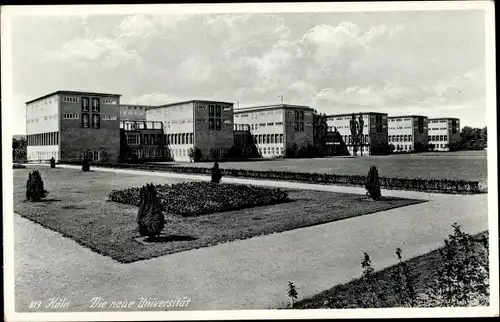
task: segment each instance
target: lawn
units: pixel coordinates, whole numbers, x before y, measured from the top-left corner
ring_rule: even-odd
[[[83,172],[79,170],[30,166],[26,169],[14,170],[14,210],[22,216],[58,232],[95,251],[123,263],[131,262],[193,249],[215,245],[221,243],[300,228],[373,213],[398,207],[419,203],[424,201],[388,197],[378,201],[370,201],[365,196],[314,191],[288,190],[291,201],[287,203],[205,215],[197,217],[179,217],[167,216],[166,221],[164,242],[147,244],[139,241],[136,220],[138,208],[130,205],[109,201],[107,196],[112,190],[138,186],[148,183],[162,184],[180,182],[186,180],[106,172]],[[35,168],[39,170],[49,193],[47,200],[35,203],[25,201],[25,186],[29,170]]]
[[[487,155],[482,151],[461,151],[460,152],[413,154],[381,156],[345,157],[303,159],[280,159],[260,161],[228,162],[220,162],[220,168],[256,170],[266,170],[300,172],[332,173],[344,175],[366,175],[371,165],[377,166],[380,176],[389,177],[400,177],[432,179],[448,179],[482,181],[487,180]],[[174,163],[180,166],[212,167],[214,163],[208,162],[198,163]]]
[[[294,305],[294,309],[309,309],[332,308],[341,309],[366,308],[366,302],[364,302],[364,290],[366,286],[362,279],[356,279],[350,282],[336,286],[309,298],[301,300]],[[435,285],[435,274],[444,264],[438,249],[426,254],[405,261],[412,275],[414,288],[416,294],[425,293]],[[402,307],[395,288],[394,274],[397,270],[397,266],[395,265],[374,273],[374,289],[379,296],[376,307]],[[477,244],[475,250],[487,256],[484,247]],[[475,235],[474,238],[478,240],[483,236],[489,236],[487,231]],[[326,303],[331,303],[327,307]]]

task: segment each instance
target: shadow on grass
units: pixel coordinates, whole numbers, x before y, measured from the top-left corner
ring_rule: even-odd
[[[67,205],[69,206],[64,206],[60,208],[62,209],[86,209],[85,207],[81,207],[72,205]]]
[[[144,244],[152,244],[163,243],[174,242],[189,241],[193,241],[199,239],[197,238],[192,236],[184,235],[161,235],[155,238],[143,237],[141,237],[137,238],[136,240]]]

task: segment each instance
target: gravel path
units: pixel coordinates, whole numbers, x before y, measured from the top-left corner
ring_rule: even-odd
[[[288,281],[293,281],[299,291],[299,298],[307,297],[338,284],[360,276],[363,252],[369,252],[375,269],[381,269],[396,263],[394,250],[400,246],[406,259],[437,249],[452,230],[451,225],[457,221],[467,233],[474,234],[488,229],[487,195],[450,195],[388,190],[383,195],[429,199],[427,203],[394,209],[374,214],[291,231],[248,239],[127,264],[121,264],[80,246],[76,242],[14,214],[16,312],[55,311],[103,311],[107,309],[90,309],[91,298],[100,297],[110,303],[114,301],[137,301],[141,298],[172,300],[186,296],[191,298],[187,310],[262,309],[275,308],[287,303],[286,288]],[[315,185],[234,178],[223,178],[224,182],[251,182],[257,184],[364,194],[364,188]],[[70,305],[65,310],[45,308],[29,310],[30,301],[41,300],[44,304],[54,297],[66,298]],[[152,176],[168,176],[205,180],[209,177],[153,172]],[[133,172],[135,170],[92,169],[96,171]],[[142,310],[136,306],[126,310]]]

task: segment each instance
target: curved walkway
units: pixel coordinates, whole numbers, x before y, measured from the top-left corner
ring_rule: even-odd
[[[73,241],[17,215],[14,219],[15,231],[16,311],[29,312],[29,301],[63,296],[71,303],[66,311],[89,311],[92,298],[98,296],[109,302],[114,301],[135,300],[144,297],[160,300],[174,300],[178,297],[189,296],[191,300],[187,310],[259,309],[276,308],[288,302],[286,291],[287,281],[293,281],[299,291],[299,298],[308,297],[321,291],[360,276],[363,252],[368,252],[376,270],[396,263],[395,249],[400,246],[406,259],[437,249],[452,230],[451,226],[455,221],[462,225],[464,230],[472,234],[488,229],[487,195],[449,195],[390,190],[382,191],[384,195],[419,198],[426,198],[429,202],[321,225],[228,243],[127,264],[121,264],[80,246]],[[364,194],[364,188],[315,185],[234,178],[223,178],[223,182],[248,183],[306,189],[313,189]],[[143,175],[180,177],[193,180],[208,180],[208,176],[202,176],[140,171]],[[133,173],[139,171],[91,168],[92,170]]]

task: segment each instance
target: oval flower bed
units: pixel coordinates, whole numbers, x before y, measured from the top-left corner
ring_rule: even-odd
[[[167,213],[188,217],[212,213],[281,203],[289,201],[287,192],[277,188],[268,188],[237,184],[217,184],[206,182],[188,182],[168,185],[156,185],[155,187],[162,206]],[[140,202],[139,193],[141,187],[134,187],[122,190],[113,190],[109,196],[110,200],[117,202],[139,206]]]

